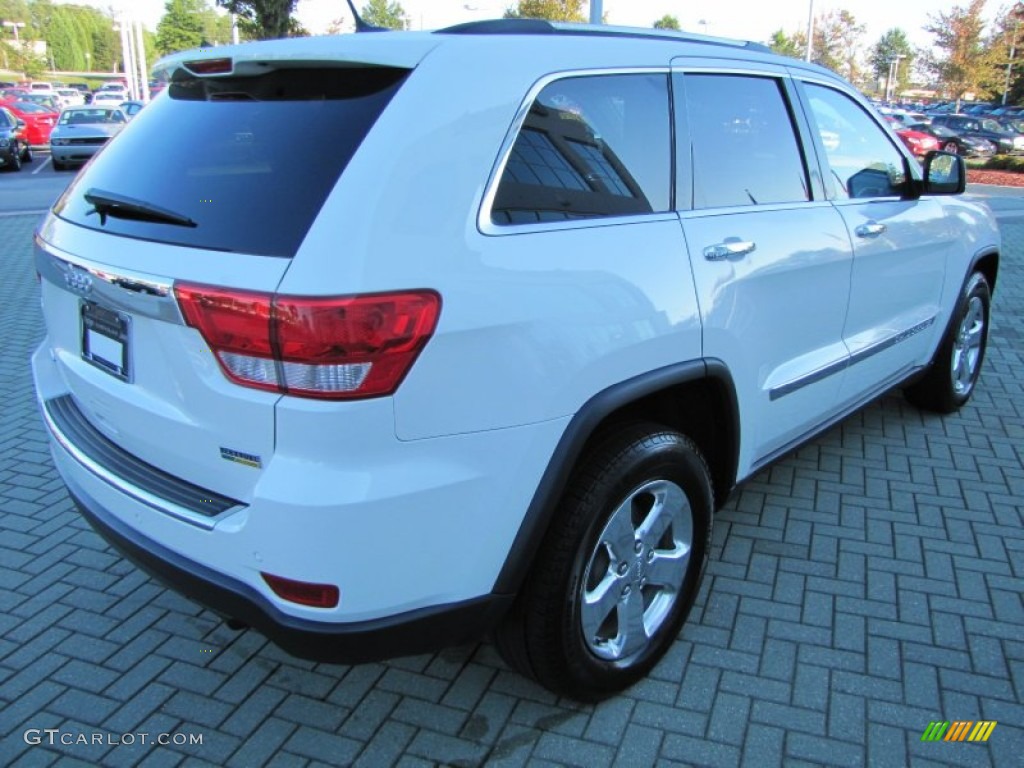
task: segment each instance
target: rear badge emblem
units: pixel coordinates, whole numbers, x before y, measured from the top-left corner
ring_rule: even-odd
[[[220,452],[222,458],[236,463],[255,468],[262,468],[262,462],[258,455],[254,455],[221,447]]]
[[[70,265],[64,275],[64,280],[69,289],[78,294],[83,296],[89,294],[92,288],[93,280],[87,271]]]

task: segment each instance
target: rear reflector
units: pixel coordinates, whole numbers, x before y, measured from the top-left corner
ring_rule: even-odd
[[[338,587],[333,585],[301,582],[270,574],[261,572],[261,576],[275,594],[282,599],[292,603],[321,608],[333,608],[338,605],[340,598],[340,592]]]
[[[332,399],[353,399],[393,394],[436,328],[442,300],[436,292],[427,290],[330,298],[284,296],[177,283],[174,290],[187,324],[197,329],[213,351],[226,375],[238,384],[305,397]]]

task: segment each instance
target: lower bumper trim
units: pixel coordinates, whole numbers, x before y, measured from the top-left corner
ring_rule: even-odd
[[[318,622],[285,614],[252,587],[173,552],[126,526],[75,488],[68,489],[83,516],[100,535],[126,557],[155,578],[215,612],[255,628],[283,649],[297,657],[321,662],[360,663],[400,656],[432,652],[444,647],[477,641],[495,626],[512,602],[512,596],[490,594],[466,601],[421,609],[374,620],[342,623]]]

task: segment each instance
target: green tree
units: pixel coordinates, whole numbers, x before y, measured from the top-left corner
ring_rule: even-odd
[[[504,14],[504,18],[527,18],[544,19],[552,21],[587,22],[589,17],[583,13],[583,0],[519,0],[517,7],[507,9]]]
[[[308,34],[293,17],[298,0],[216,0],[219,6],[237,15],[240,30],[247,39],[273,39],[300,36]]]
[[[389,0],[370,0],[362,8],[360,16],[368,25],[391,29],[401,30],[409,28],[409,20],[403,7],[399,2],[389,2]]]
[[[986,0],[972,0],[967,7],[955,6],[947,13],[940,12],[929,16],[929,23],[924,29],[933,35],[933,53],[928,57],[927,65],[937,75],[949,97],[958,101],[966,94],[987,95],[992,89],[984,84],[991,83],[994,66],[998,59],[999,51],[994,51],[986,45],[983,39],[984,22],[982,16]]]
[[[813,61],[845,77],[852,82],[858,79],[859,71],[857,60],[860,43],[864,33],[864,26],[857,24],[854,16],[845,10],[827,12],[815,19],[812,56]]]
[[[893,89],[897,94],[908,87],[910,73],[912,69],[915,53],[902,29],[894,28],[884,33],[870,50],[868,60],[877,85],[878,81],[889,79],[891,62],[898,61]],[[903,57],[897,60],[897,56]]]
[[[993,74],[994,92],[1006,96],[1005,104],[1017,104],[1024,95],[1024,21],[1024,3],[1018,3],[1000,12],[994,22],[987,46],[994,51],[995,67]]]
[[[200,15],[203,41],[213,45],[223,45],[232,43],[232,28],[230,16],[223,13],[219,13],[212,7],[206,7]]]
[[[164,13],[157,25],[156,41],[158,52],[163,55],[198,47],[203,43],[203,22],[202,15],[205,4],[204,0],[167,0]]]
[[[680,30],[681,28],[678,20],[675,16],[666,14],[662,17],[653,23],[653,27],[659,29],[663,29]]]
[[[806,34],[802,32],[787,34],[781,28],[773,32],[769,41],[769,45],[772,51],[778,54],[799,59],[804,59],[806,52]]]

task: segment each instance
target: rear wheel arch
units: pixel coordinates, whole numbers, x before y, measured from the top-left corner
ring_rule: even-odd
[[[726,365],[719,360],[709,359],[671,365],[617,384],[593,396],[575,415],[564,432],[543,475],[492,591],[497,594],[517,594],[530,570],[536,554],[553,520],[574,468],[602,444],[609,433],[640,421],[653,422],[682,433],[693,441],[707,462],[711,475],[716,509],[724,504],[736,481],[740,434],[738,405],[732,378]]]

